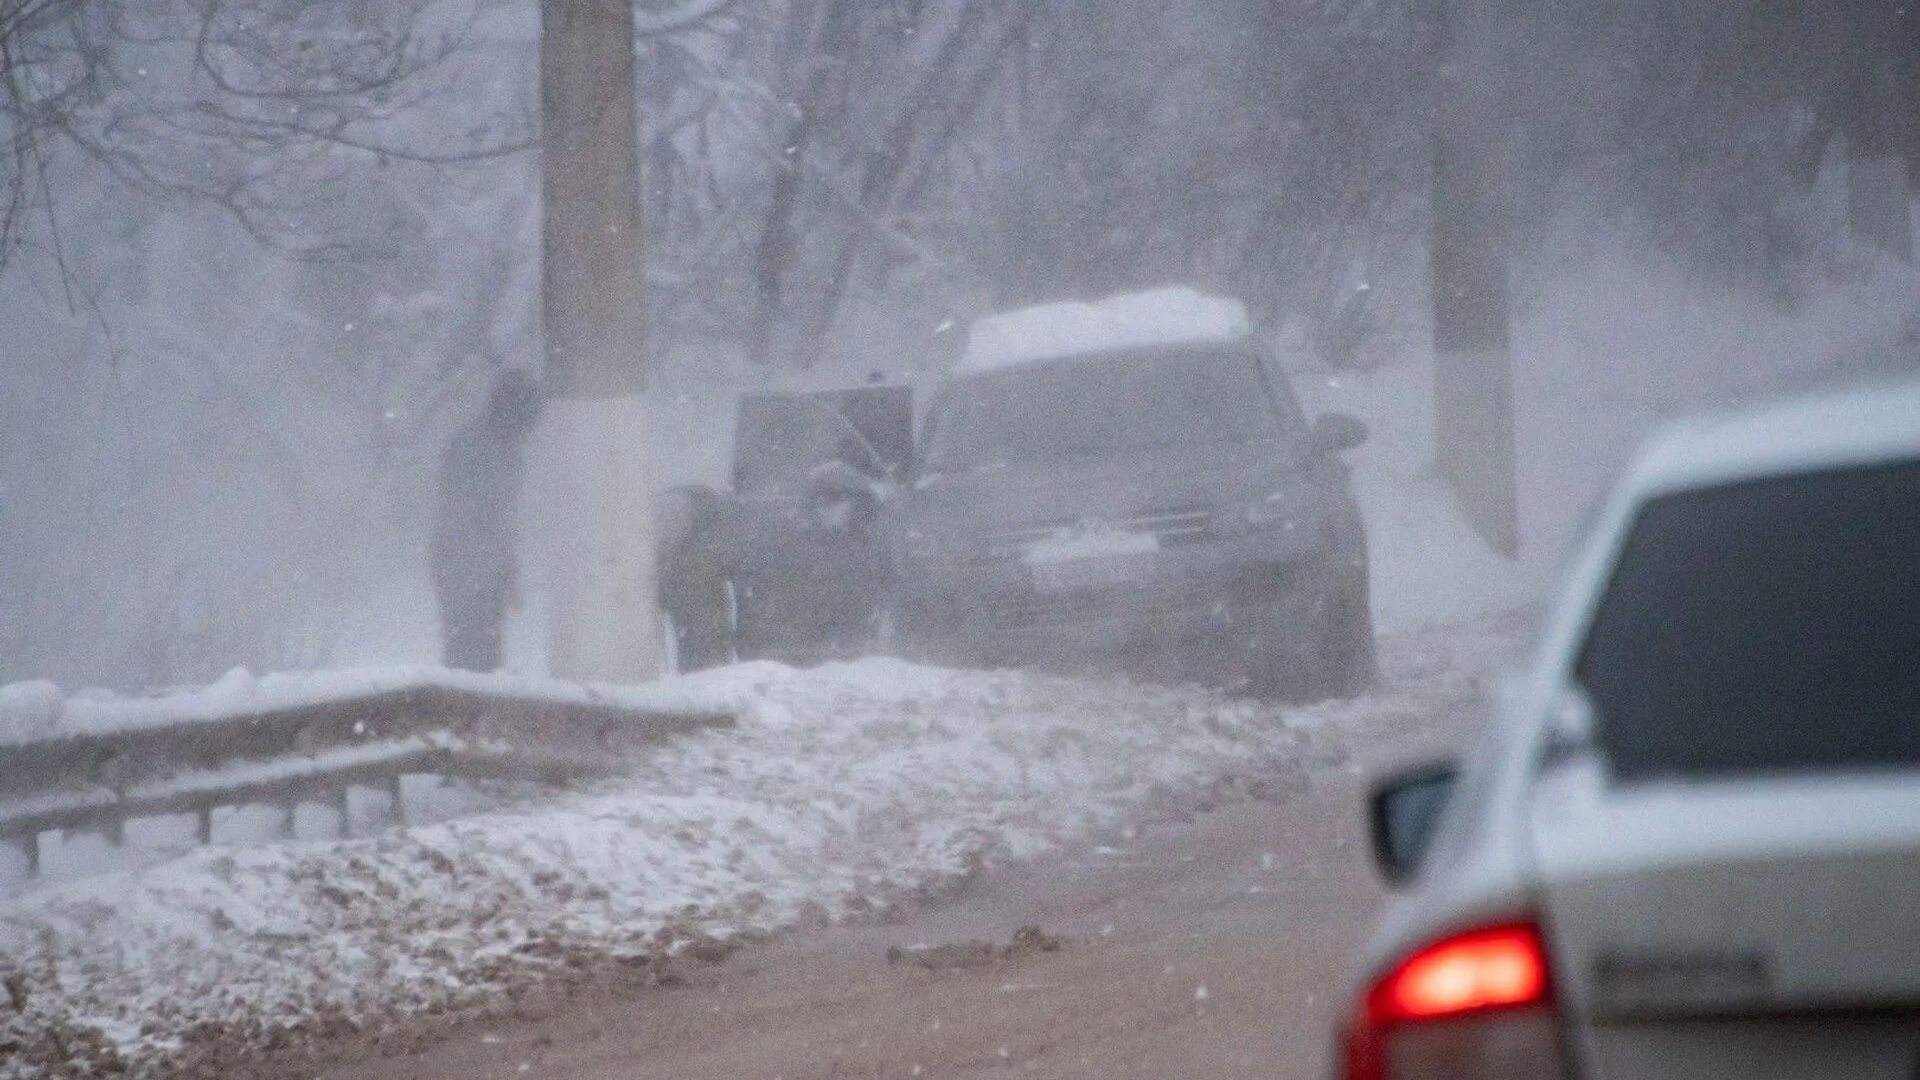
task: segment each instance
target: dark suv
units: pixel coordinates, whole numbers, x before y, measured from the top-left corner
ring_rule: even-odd
[[[975,325],[973,345],[927,411],[910,482],[889,510],[896,555],[893,631],[910,652],[949,662],[979,664],[1106,658],[1158,666],[1169,658],[1194,674],[1244,680],[1260,694],[1307,700],[1358,692],[1375,673],[1365,537],[1341,452],[1365,439],[1362,423],[1332,414],[1310,424],[1284,377],[1252,336],[1239,304],[1177,289],[1087,304],[1046,305]]]

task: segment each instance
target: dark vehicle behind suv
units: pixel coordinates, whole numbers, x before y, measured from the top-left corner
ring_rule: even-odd
[[[677,667],[694,670],[737,659],[770,658],[803,663],[858,655],[872,648],[876,615],[889,578],[890,558],[880,522],[881,506],[911,449],[912,391],[905,386],[868,385],[848,389],[747,394],[738,401],[730,492],[698,486],[673,489],[663,501],[661,600],[673,627]]]
[[[1169,660],[1200,676],[1245,677],[1258,693],[1305,699],[1354,693],[1372,680],[1374,663],[1365,536],[1340,453],[1365,438],[1362,424],[1334,414],[1310,424],[1289,385],[1253,336],[1238,302],[1166,288],[1089,304],[1053,304],[989,318],[975,325],[967,354],[928,410],[910,483],[891,508],[898,572],[893,614],[896,634],[909,651],[969,665],[1108,658],[1155,667]]]

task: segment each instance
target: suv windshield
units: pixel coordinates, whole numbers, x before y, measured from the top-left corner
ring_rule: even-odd
[[[1920,461],[1745,482],[1650,501],[1632,528],[1577,665],[1576,677],[1594,701],[1598,738],[1616,777],[1626,779],[1920,764]]]
[[[1278,403],[1256,355],[1247,349],[1215,347],[1126,351],[1009,367],[957,381],[942,408],[929,420],[925,459],[927,471],[952,471],[1013,462],[1035,462],[1163,448],[1246,442],[1280,437],[1297,424],[1296,409],[1283,413],[1290,399]]]

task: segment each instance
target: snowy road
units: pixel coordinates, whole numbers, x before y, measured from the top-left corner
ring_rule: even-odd
[[[598,789],[356,840],[199,850],[141,873],[108,875],[33,889],[0,914],[0,954],[11,994],[0,1035],[9,1076],[46,1075],[58,1061],[118,1061],[143,1068],[201,1060],[207,1068],[262,1047],[277,1047],[288,1064],[319,1036],[392,1031],[508,1012],[526,995],[600,969],[655,983],[719,939],[911,912],[1000,866],[1061,867],[1128,844],[1129,831],[1211,806],[1300,792],[1315,771],[1331,776],[1359,733],[1417,729],[1471,701],[1488,667],[1511,649],[1517,621],[1497,619],[1388,639],[1386,687],[1358,701],[1285,711],[1200,690],[1000,672],[951,672],[878,659],[805,671],[750,664],[677,681],[676,692],[740,712],[738,729],[697,733],[663,746],[643,771]]]
[[[1143,828],[1132,838],[982,875],[959,895],[891,921],[803,932],[744,950],[719,965],[687,964],[686,985],[650,990],[633,978],[586,978],[569,994],[524,1001],[517,1016],[466,1024],[415,1041],[345,1043],[323,1080],[474,1080],[526,1076],[602,1080],[810,1080],[832,1077],[942,1078],[988,1076],[1324,1080],[1333,981],[1378,894],[1360,852],[1355,783],[1336,773],[1307,793],[1235,802],[1211,813]],[[887,961],[889,948],[917,943],[935,946],[936,968]],[[1060,946],[1053,951],[1021,949],[1011,938],[1021,926],[1037,926]],[[987,959],[973,942],[992,942],[1011,954]]]

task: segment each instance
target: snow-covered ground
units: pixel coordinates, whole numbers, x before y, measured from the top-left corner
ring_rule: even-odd
[[[70,1055],[93,1029],[124,1059],[148,1062],[204,1032],[260,1039],[328,1017],[375,1025],[399,1013],[480,1006],[585,948],[643,957],[699,938],[773,929],[871,911],[949,887],[981,865],[1113,841],[1127,821],[1187,812],[1224,792],[1279,792],[1342,755],[1342,732],[1358,720],[1410,715],[1470,698],[1479,677],[1513,646],[1508,622],[1391,642],[1387,690],[1352,702],[1288,711],[1203,690],[1008,672],[956,672],[878,658],[803,671],[759,662],[664,681],[659,690],[689,703],[736,711],[740,724],[671,739],[631,776],[571,795],[527,799],[430,825],[391,829],[365,838],[197,848],[160,865],[40,886],[0,912],[0,975],[25,1007],[0,1013],[0,1044],[46,1052],[47,1033],[60,1032]],[[0,1057],[0,1076],[36,1076],[35,1052]]]
[[[606,704],[639,709],[671,710],[690,707],[690,699],[664,683],[638,686],[584,685],[550,678],[469,672],[419,664],[256,675],[237,667],[212,684],[137,697],[89,690],[66,696],[51,681],[37,680],[0,686],[0,752],[8,745],[58,735],[114,734],[173,726],[185,722],[226,719],[410,690],[441,689],[553,704]]]

